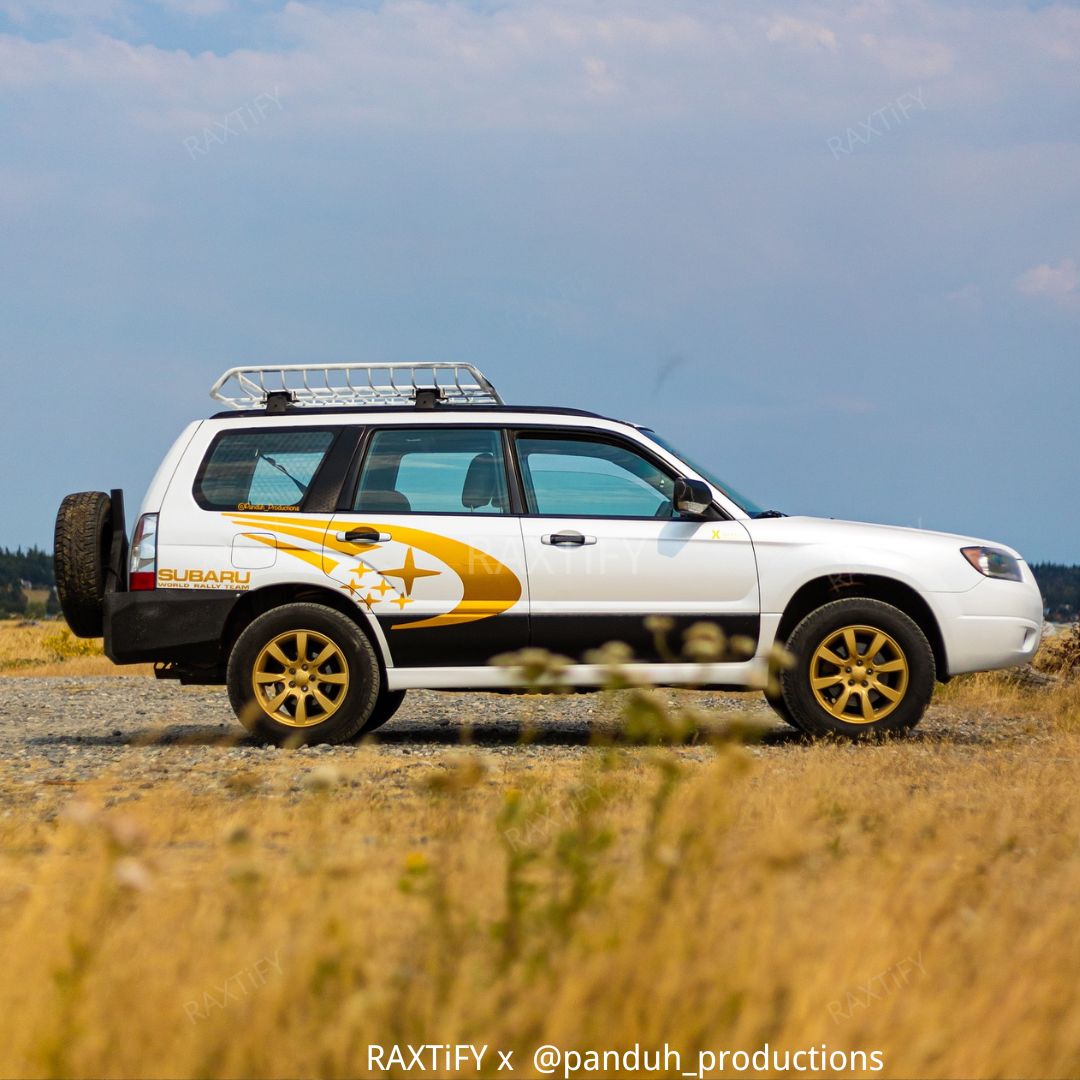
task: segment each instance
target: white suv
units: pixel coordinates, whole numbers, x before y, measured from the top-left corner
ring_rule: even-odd
[[[796,660],[767,695],[779,714],[806,733],[854,735],[909,729],[919,721],[938,682],[964,672],[1023,664],[1041,640],[1042,601],[1031,571],[1015,551],[974,538],[765,512],[648,429],[575,410],[505,406],[484,376],[467,364],[233,368],[211,390],[230,410],[191,424],[169,450],[144,500],[128,553],[121,492],[67,496],[56,519],[56,570],[64,612],[76,634],[104,635],[107,654],[118,663],[155,662],[158,675],[188,683],[226,683],[239,720],[262,738],[280,742],[344,741],[387,721],[409,688],[488,690],[514,686],[520,671],[489,662],[493,656],[533,645],[570,658],[564,679],[575,687],[597,686],[606,675],[589,650],[615,640],[633,649],[632,675],[656,684],[759,689],[772,646],[782,642]],[[682,632],[699,623],[714,624],[742,650],[705,660],[679,652]]]

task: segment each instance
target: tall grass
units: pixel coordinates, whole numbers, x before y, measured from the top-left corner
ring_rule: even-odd
[[[258,1076],[365,1074],[368,1043],[478,1042],[515,1050],[519,1065],[544,1042],[577,1049],[670,1044],[695,1059],[698,1049],[807,1048],[880,1050],[892,1076],[1075,1076],[1080,1067],[1080,950],[1075,905],[1080,886],[1080,803],[1075,782],[1080,736],[1060,735],[1052,755],[994,754],[975,759],[965,749],[912,743],[870,747],[822,746],[775,755],[766,767],[737,744],[719,745],[701,762],[678,750],[610,749],[587,755],[577,766],[522,764],[479,753],[414,767],[370,748],[340,768],[306,776],[294,757],[261,768],[257,784],[193,794],[192,784],[157,786],[125,814],[100,809],[104,791],[88,790],[53,826],[3,819],[1,944],[7,974],[0,986],[0,1072],[5,1075]]]
[[[1030,691],[997,676],[954,682],[942,699],[952,710],[1016,709],[1015,737],[975,746],[941,737],[851,746],[793,741],[756,750],[722,727],[704,743],[656,746],[640,693],[623,691],[634,725],[623,740],[583,751],[518,753],[461,749],[422,760],[370,744],[328,766],[285,752],[222,781],[193,767],[184,780],[130,792],[120,771],[81,788],[78,797],[47,788],[34,812],[0,816],[0,942],[7,976],[0,983],[0,1074],[42,1076],[351,1076],[368,1074],[368,1045],[472,1042],[514,1051],[515,1075],[531,1075],[531,1051],[545,1043],[578,1050],[673,1046],[692,1069],[700,1051],[810,1048],[882,1053],[887,1076],[1076,1076],[1080,1071],[1080,939],[1075,901],[1080,894],[1080,736],[1076,682]],[[3,771],[0,796],[9,807],[25,796],[25,775]],[[678,742],[691,729],[663,716]],[[107,800],[134,795],[135,801],[106,810]],[[482,1072],[496,1075],[493,1050]]]

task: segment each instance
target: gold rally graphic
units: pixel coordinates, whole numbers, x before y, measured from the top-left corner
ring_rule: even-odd
[[[380,530],[380,526],[368,522],[316,519],[306,516],[259,515],[224,514],[238,528],[257,530],[245,535],[323,571],[359,604],[378,616],[407,612],[419,583],[449,574],[460,580],[461,597],[449,611],[426,618],[391,625],[393,630],[445,627],[489,618],[510,609],[521,597],[522,589],[518,576],[494,556],[455,539],[420,529],[383,523],[382,528],[392,529],[393,542],[406,548],[398,566],[375,566],[364,556],[373,551],[385,552],[381,544],[337,540],[330,528]],[[259,533],[273,533],[273,540]]]

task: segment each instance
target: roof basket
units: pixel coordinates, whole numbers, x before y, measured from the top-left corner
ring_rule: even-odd
[[[407,405],[418,403],[418,391],[435,391],[419,395],[420,403],[430,402],[433,396],[442,404],[502,405],[502,400],[486,377],[472,365],[451,363],[387,363],[376,364],[281,365],[270,367],[235,367],[225,372],[211,387],[210,396],[231,408],[239,410],[273,406],[279,412],[287,402],[288,407],[371,407]]]

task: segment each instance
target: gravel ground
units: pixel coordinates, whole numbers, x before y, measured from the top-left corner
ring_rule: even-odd
[[[233,716],[223,687],[189,687],[137,677],[55,678],[22,677],[0,679],[0,744],[9,775],[22,769],[26,784],[74,785],[90,780],[106,769],[120,775],[133,788],[151,786],[155,780],[197,776],[200,789],[218,772],[220,780],[261,760],[294,753],[308,759],[341,760],[359,752],[355,746],[302,748],[291,752],[262,747],[249,739]],[[490,754],[575,759],[587,752],[592,734],[617,731],[616,703],[600,694],[545,697],[410,691],[401,709],[385,728],[370,738],[380,754],[437,757],[466,741]],[[935,704],[916,732],[918,743],[987,748],[1035,741],[1042,737],[1024,717],[981,716]],[[752,751],[762,757],[805,752],[808,744],[774,717],[760,695],[665,690],[671,700],[689,702],[723,721],[743,721],[764,727],[764,738]],[[707,756],[706,748],[690,746],[678,751],[692,758]]]

